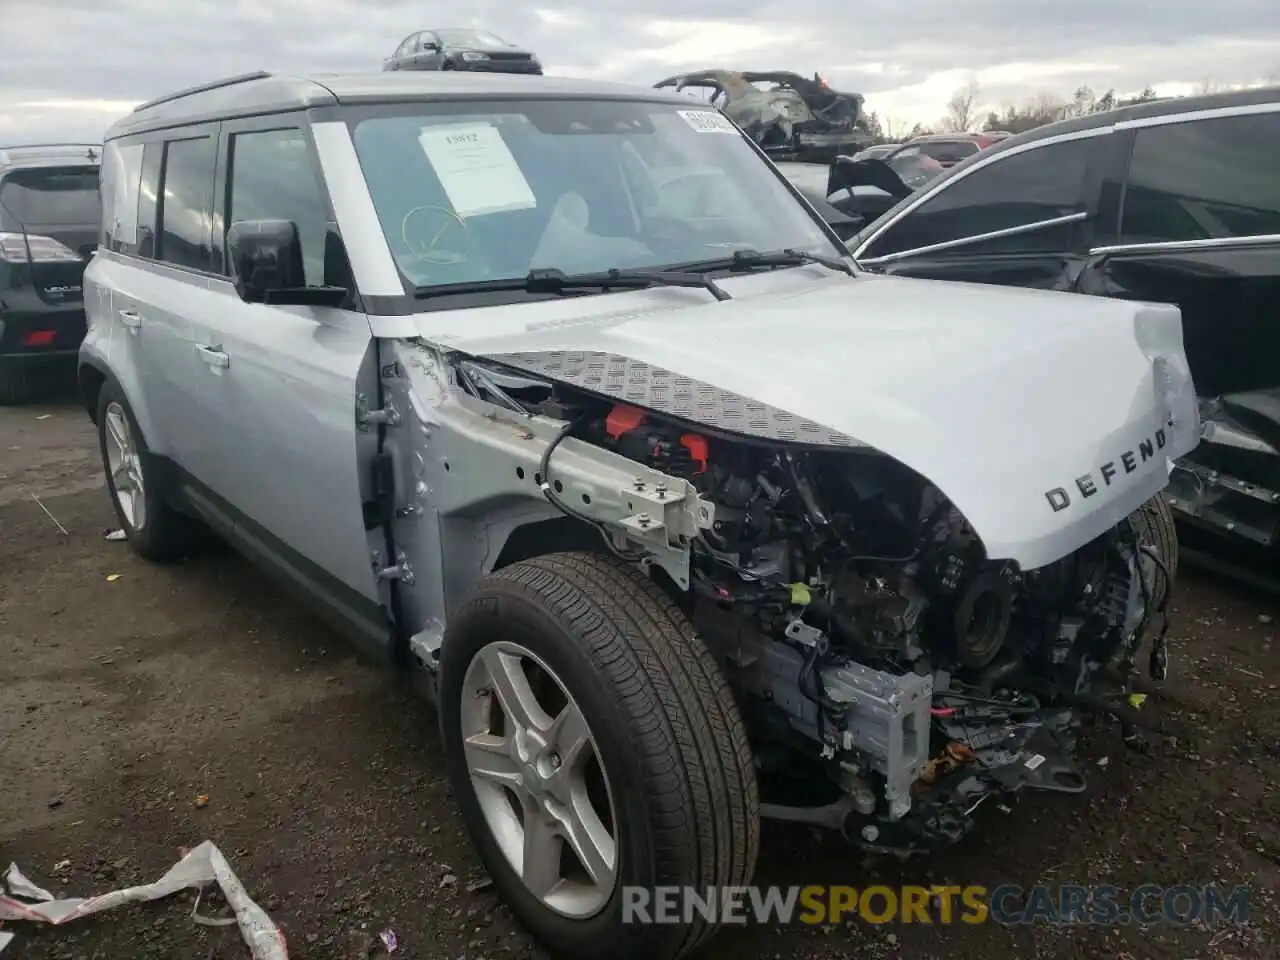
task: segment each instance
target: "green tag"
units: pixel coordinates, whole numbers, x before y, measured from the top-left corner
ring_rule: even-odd
[[[801,582],[797,582],[790,585],[790,601],[792,605],[801,606],[807,606],[811,601],[811,593],[809,587],[805,584]]]

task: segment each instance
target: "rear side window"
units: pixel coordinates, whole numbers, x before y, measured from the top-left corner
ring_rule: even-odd
[[[1121,216],[1120,242],[1125,244],[1250,237],[1280,233],[1280,113],[1190,121],[1137,130]]]
[[[1081,139],[1042,146],[989,164],[942,187],[941,191],[880,235],[862,256],[865,260],[1017,227],[1024,227],[1084,211],[1083,183],[1093,139]],[[1061,248],[1060,230],[1032,231],[1019,238],[1019,250],[1030,252]]]
[[[301,129],[286,129],[236,134],[231,137],[231,169],[228,224],[246,220],[279,219],[291,221],[297,225],[302,248],[307,285],[322,285],[324,281],[324,253],[329,224],[327,210],[320,184],[310,160],[308,144]]]
[[[139,188],[144,149],[144,144],[121,145],[117,142],[109,142],[104,149],[101,192],[103,209],[102,244],[108,250],[131,252],[136,248],[138,228]]]
[[[137,255],[146,258],[154,258],[156,253],[156,230],[159,205],[161,168],[164,152],[164,145],[160,141],[145,144],[139,190],[137,243],[135,251]]]
[[[101,219],[101,203],[99,189],[99,170],[95,167],[54,167],[11,170],[0,183],[0,217],[4,231],[17,231],[25,228],[33,232],[60,227],[76,227],[97,230]]]
[[[179,266],[205,271],[210,269],[216,141],[211,136],[171,141],[165,144],[161,181],[157,259]]]

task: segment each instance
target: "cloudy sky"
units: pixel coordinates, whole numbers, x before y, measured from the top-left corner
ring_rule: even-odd
[[[1069,95],[1080,83],[1132,93],[1151,83],[1163,94],[1189,93],[1206,81],[1221,85],[1280,81],[1280,0],[742,0],[473,0],[464,6],[469,18],[447,12],[454,5],[394,0],[0,0],[0,144],[54,138],[98,140],[107,124],[141,100],[215,78],[262,68],[291,72],[374,71],[408,32],[433,26],[482,25],[538,51],[549,72],[651,84],[678,71],[711,66],[820,72],[838,88],[865,93],[869,107],[897,125],[938,120],[952,91],[976,78],[984,107],[1022,101],[1042,91]]]

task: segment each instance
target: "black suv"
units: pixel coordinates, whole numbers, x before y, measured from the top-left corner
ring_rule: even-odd
[[[100,145],[57,144],[0,148],[0,404],[14,404],[34,396],[45,377],[63,372],[73,374],[78,348],[86,330],[81,278],[97,243],[101,216],[99,184]]]
[[[961,163],[859,232],[848,244],[862,267],[871,271],[908,276],[1053,289],[1118,298],[1175,303],[1182,309],[1185,345],[1201,402],[1203,440],[1198,449],[1176,465],[1168,493],[1182,518],[1272,548],[1280,537],[1280,172],[1280,88],[1270,88],[1152,102],[1049,125],[1003,141]],[[1081,391],[1107,389],[1107,384],[1080,384]]]

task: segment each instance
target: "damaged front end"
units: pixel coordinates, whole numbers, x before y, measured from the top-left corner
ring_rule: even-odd
[[[1086,780],[1074,757],[1074,728],[1083,709],[1111,712],[1133,733],[1124,702],[1137,643],[1155,627],[1150,671],[1162,677],[1165,661],[1162,621],[1172,582],[1169,562],[1148,521],[1165,508],[1158,499],[1069,554],[1032,570],[989,557],[979,534],[941,490],[899,461],[811,422],[748,400],[736,430],[733,395],[690,382],[698,414],[685,419],[572,385],[531,355],[442,355],[440,364],[411,353],[396,367],[413,392],[436,391],[431,432],[444,454],[503,475],[503,502],[522,489],[536,494],[596,549],[644,566],[669,589],[725,671],[741,702],[765,789],[764,816],[832,827],[862,846],[907,854],[954,842],[970,828],[973,811],[988,797],[1031,789],[1079,792]],[[439,505],[444,529],[480,508],[470,501]],[[475,436],[482,416],[499,440],[450,448],[463,436]],[[540,525],[536,550],[557,549],[564,532]],[[497,544],[493,532],[458,540],[487,543],[492,565]],[[413,650],[426,663],[435,650],[424,633]],[[1143,454],[1143,471],[1165,470],[1164,462]],[[456,557],[460,548],[441,543],[434,548]],[[1117,678],[1108,697],[1104,677]]]
[[[673,88],[678,92],[693,89],[706,90],[706,98],[774,158],[830,163],[838,155],[855,152],[871,140],[863,114],[862,95],[835,91],[817,75],[811,79],[787,71],[743,72],[720,69],[708,69],[670,77],[655,84],[655,88]]]

